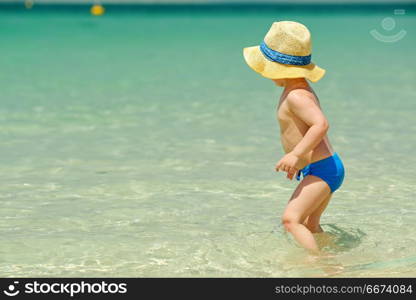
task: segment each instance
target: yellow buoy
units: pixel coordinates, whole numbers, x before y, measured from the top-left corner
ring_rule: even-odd
[[[34,3],[34,1],[32,0],[25,0],[24,3],[26,9],[31,9],[33,7]]]
[[[103,6],[98,4],[91,6],[91,10],[90,10],[92,15],[97,16],[103,15],[105,12],[105,10]]]

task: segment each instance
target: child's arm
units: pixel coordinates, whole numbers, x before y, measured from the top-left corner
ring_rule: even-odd
[[[277,171],[281,170],[287,172],[287,177],[292,180],[297,171],[303,167],[300,164],[305,161],[308,153],[316,147],[325,135],[328,130],[329,126],[328,122],[317,104],[307,95],[299,95],[292,92],[292,95],[288,95],[287,101],[288,101],[289,108],[296,116],[302,120],[310,127],[302,139],[294,148],[290,153],[288,153],[277,163],[276,168]]]

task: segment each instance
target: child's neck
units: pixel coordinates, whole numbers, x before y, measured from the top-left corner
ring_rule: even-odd
[[[292,79],[286,79],[284,90],[284,93],[287,93],[291,91],[292,90],[300,88],[307,89],[311,88],[305,78],[294,78]]]

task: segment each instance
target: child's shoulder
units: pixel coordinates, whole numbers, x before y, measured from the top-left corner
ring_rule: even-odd
[[[292,90],[287,94],[286,99],[289,105],[299,106],[305,104],[305,102],[310,102],[310,100],[315,100],[315,96],[313,92],[304,88],[298,88]]]

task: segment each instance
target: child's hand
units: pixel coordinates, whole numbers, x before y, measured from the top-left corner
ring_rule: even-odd
[[[287,178],[291,180],[293,179],[293,178],[296,174],[298,170],[302,169],[301,165],[301,158],[295,155],[291,152],[285,155],[276,165],[275,169],[277,170],[275,171],[280,171],[287,172]]]

